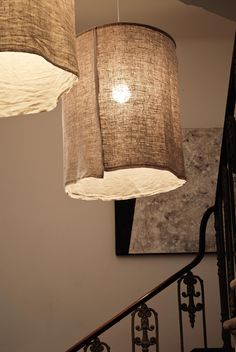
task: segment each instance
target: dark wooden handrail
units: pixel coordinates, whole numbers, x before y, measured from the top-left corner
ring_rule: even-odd
[[[215,207],[209,207],[205,212],[202,218],[200,226],[199,235],[199,249],[197,254],[193,260],[187,265],[168,278],[160,284],[137,300],[122,311],[111,319],[105,323],[67,350],[66,352],[76,352],[82,348],[87,345],[95,338],[106,331],[128,315],[137,308],[158,294],[180,278],[189,271],[193,269],[197,265],[198,265],[203,258],[205,253],[205,245],[206,229],[208,221],[211,215],[215,211]]]

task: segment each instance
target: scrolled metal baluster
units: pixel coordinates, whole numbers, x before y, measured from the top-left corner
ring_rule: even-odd
[[[188,304],[184,303],[181,304],[180,309],[184,311],[189,313],[189,319],[191,327],[194,329],[196,312],[202,311],[203,307],[202,303],[196,303],[195,305],[195,301],[194,298],[197,298],[201,296],[200,292],[195,290],[195,286],[198,282],[197,277],[193,275],[194,274],[190,271],[183,279],[183,283],[187,286],[187,292],[182,292],[182,297],[184,298],[188,298],[189,301]]]
[[[101,352],[105,351],[110,352],[110,347],[105,343],[100,341],[100,340],[98,337],[93,340],[87,345],[83,348],[84,352],[89,352],[87,351],[94,352]]]
[[[200,277],[195,275],[190,271],[188,273],[178,280],[178,294],[179,310],[180,328],[181,348],[181,352],[185,351],[184,350],[183,325],[182,312],[187,312],[189,317],[190,325],[194,329],[196,317],[196,313],[202,311],[203,329],[204,347],[207,348],[206,322],[205,312],[205,308],[204,291],[203,281]],[[196,302],[196,298],[200,299],[200,301]],[[182,301],[187,299],[187,303]],[[196,287],[200,286],[199,291]]]
[[[136,346],[142,347],[142,352],[149,352],[149,348],[154,345],[156,352],[159,350],[158,345],[158,317],[157,313],[154,309],[150,308],[145,304],[135,310],[132,314],[132,351],[135,352]],[[149,337],[150,332],[154,332],[156,336]],[[138,318],[141,321],[136,325],[135,323]],[[150,319],[154,320],[154,324],[150,324]],[[136,332],[141,333],[141,336],[136,336]]]

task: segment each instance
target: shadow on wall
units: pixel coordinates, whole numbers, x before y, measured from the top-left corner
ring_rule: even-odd
[[[208,11],[218,15],[224,17],[233,21],[236,21],[236,1],[234,0],[223,0],[225,1],[219,0],[178,0],[187,5],[191,5],[195,6],[200,7]]]

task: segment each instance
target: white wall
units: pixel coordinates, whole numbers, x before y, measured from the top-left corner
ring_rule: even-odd
[[[114,216],[113,203],[91,202],[72,200],[65,195],[63,188],[62,164],[61,111],[60,105],[56,110],[35,116],[23,118],[10,118],[0,120],[0,251],[0,352],[62,352],[86,334],[174,272],[189,261],[191,256],[174,255],[142,257],[116,257],[114,249]],[[200,37],[193,40],[177,40],[179,57],[183,120],[185,127],[211,127],[222,126],[224,114],[233,36],[233,30],[228,38],[209,40]],[[176,296],[175,287],[170,287],[168,291],[151,301],[160,313],[160,326],[161,352],[178,351]],[[206,280],[206,304],[209,327],[209,343],[212,347],[219,346],[220,340],[216,264],[214,256],[207,256],[199,267],[198,273]],[[116,327],[114,331],[106,335],[115,352],[130,350],[128,329],[130,323],[126,321]]]

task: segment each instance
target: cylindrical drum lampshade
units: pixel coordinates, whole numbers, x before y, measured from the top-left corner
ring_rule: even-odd
[[[126,199],[151,195],[172,190],[184,184],[185,178],[179,110],[179,102],[177,88],[177,62],[174,42],[169,35],[155,28],[143,25],[124,23],[117,23],[98,27],[83,33],[77,37],[77,55],[80,73],[80,80],[63,99],[63,129],[65,190],[71,197],[83,199],[100,199],[104,200],[119,199]]]
[[[56,106],[58,99],[64,92],[68,91],[77,80],[78,68],[76,56],[75,43],[74,6],[74,0],[9,0],[7,1],[0,1],[0,117],[4,117],[22,114],[34,113],[51,110]]]

